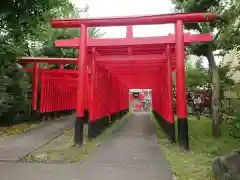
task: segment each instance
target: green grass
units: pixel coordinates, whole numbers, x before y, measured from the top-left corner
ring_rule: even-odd
[[[162,131],[159,128],[157,135],[158,139],[166,158],[169,163],[169,166],[172,170],[174,175],[174,179],[181,180],[212,180],[212,168],[211,164],[214,157],[230,152],[240,147],[240,141],[228,135],[228,125],[224,124],[221,126],[222,136],[221,138],[213,138],[211,132],[211,122],[209,119],[202,117],[199,121],[194,117],[189,117],[189,131],[190,145],[191,151],[187,152],[180,149],[177,144],[173,145],[169,144],[169,143]]]
[[[105,130],[100,136],[95,139],[91,141],[89,141],[87,136],[88,132],[87,131],[87,126],[84,127],[84,142],[82,147],[74,147],[73,144],[73,133],[74,133],[73,129],[66,131],[60,136],[54,140],[50,142],[44,146],[31,153],[23,158],[23,161],[28,162],[49,163],[47,162],[66,163],[74,163],[81,162],[98,147],[104,139],[111,135],[114,130],[120,125],[121,121],[122,120],[117,120],[111,127]],[[131,115],[130,114],[130,113],[126,115],[127,116]]]
[[[13,136],[26,131],[30,130],[35,128],[41,124],[40,122],[32,122],[30,123],[23,123],[15,125],[4,127],[0,127],[0,137],[11,136]]]

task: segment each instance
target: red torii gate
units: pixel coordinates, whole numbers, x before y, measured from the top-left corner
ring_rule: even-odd
[[[87,47],[100,47],[98,50],[98,55],[96,55],[96,60],[98,65],[104,64],[104,62],[109,61],[107,66],[109,72],[111,72],[110,67],[119,66],[125,66],[132,63],[142,64],[145,68],[150,66],[154,67],[155,66],[163,63],[163,61],[167,59],[165,52],[165,44],[174,44],[175,40],[174,35],[170,34],[167,36],[152,37],[138,38],[133,38],[132,30],[132,26],[127,26],[127,33],[126,38],[110,39],[93,39],[88,37]],[[212,36],[209,34],[195,34],[191,35],[189,32],[184,35],[184,44],[187,45],[190,43],[201,42],[207,42],[212,40]],[[58,47],[69,47],[76,48],[80,46],[79,38],[75,38],[70,40],[56,40],[55,44],[57,48]],[[134,52],[129,48],[125,48],[127,43],[132,45],[140,43],[138,44],[144,44],[148,45],[152,52],[152,54],[148,54],[144,53],[140,47],[135,48]],[[114,52],[110,49],[100,49],[103,47],[108,47],[106,46],[116,47],[123,46],[120,51]],[[131,69],[131,74],[125,72],[124,75],[132,75],[133,69]],[[150,88],[146,83],[144,87],[137,87],[140,88]],[[153,49],[153,45],[159,45],[157,49]],[[172,59],[175,59],[175,55],[171,55]],[[108,53],[114,53],[119,55],[112,55]],[[147,65],[150,63],[145,60],[150,61],[151,59],[151,65]],[[143,70],[141,68],[141,74],[144,74]],[[127,67],[123,67],[124,72]],[[172,62],[175,63],[175,60]],[[134,68],[136,71],[136,67]],[[125,44],[122,43],[125,42]]]
[[[52,20],[52,26],[56,28],[81,28],[80,35],[80,39],[78,42],[74,39],[69,41],[61,40],[56,42],[57,46],[78,47],[81,55],[78,59],[67,61],[66,63],[75,61],[78,65],[77,94],[77,105],[76,109],[77,115],[75,127],[75,144],[82,144],[83,136],[83,125],[85,102],[84,84],[87,70],[86,63],[91,67],[91,86],[89,104],[90,114],[95,110],[92,105],[94,100],[104,107],[99,111],[102,116],[106,115],[117,110],[109,110],[109,105],[102,103],[105,99],[98,97],[97,102],[93,95],[94,91],[95,83],[99,81],[100,83],[110,87],[118,80],[116,87],[120,96],[115,95],[112,97],[123,97],[114,102],[119,105],[118,111],[125,111],[128,100],[128,88],[152,88],[153,92],[153,112],[163,127],[171,141],[175,142],[175,134],[172,99],[172,71],[175,70],[177,74],[176,78],[177,92],[177,100],[178,134],[180,146],[188,150],[188,131],[186,101],[184,53],[184,45],[193,42],[205,42],[211,40],[211,35],[207,34],[203,35],[191,35],[183,33],[183,22],[190,23],[208,21],[212,21],[216,19],[217,15],[213,13],[194,13],[190,14],[184,13],[174,14],[148,16],[120,18],[78,19]],[[166,37],[133,38],[131,25],[156,24],[163,24],[166,23],[175,23],[175,35],[170,35]],[[95,39],[87,38],[87,27],[114,26],[125,26],[128,25],[128,29],[127,38],[109,39]],[[100,87],[101,93],[105,98],[108,93],[115,94],[112,88],[108,92]],[[90,133],[94,133],[99,128],[99,124],[95,126],[90,125]],[[96,79],[96,73],[102,74],[100,79]],[[136,76],[138,80],[130,77]]]
[[[176,69],[177,77],[176,75],[177,97],[177,114],[179,122],[179,139],[180,145],[187,149],[188,149],[188,129],[187,120],[186,97],[185,78],[184,49],[183,23],[188,23],[210,21],[214,21],[217,17],[217,15],[213,13],[194,13],[190,14],[186,13],[181,13],[179,14],[157,15],[152,16],[134,17],[121,18],[121,17],[93,19],[76,19],[54,20],[52,22],[52,26],[55,28],[81,28],[80,35],[80,42],[79,47],[81,56],[78,63],[80,69],[84,69],[84,64],[86,60],[87,52],[87,27],[115,26],[134,25],[158,24],[171,23],[175,24],[176,61]],[[133,38],[126,43],[126,40],[117,46],[133,47],[134,45],[144,47],[144,44],[140,44],[139,42],[133,40]],[[78,106],[79,108],[78,115],[82,116],[83,109],[79,103]],[[79,94],[83,94],[83,85],[79,81],[79,87],[80,91]],[[168,58],[169,60],[169,53],[172,53],[169,46],[168,46],[167,50]],[[113,44],[105,42],[107,48],[108,47]],[[119,48],[116,54],[120,54]],[[81,71],[83,77],[84,75],[84,71]],[[93,47],[98,47],[96,43]],[[168,62],[168,66],[172,65]],[[167,73],[169,77],[171,73]],[[102,48],[103,45],[98,45]],[[128,55],[132,53],[131,51]]]
[[[33,73],[33,80],[32,103],[32,116],[36,117],[37,108],[38,90],[38,83],[40,80],[40,100],[39,113],[44,114],[46,119],[50,116],[54,115],[53,112],[62,111],[69,111],[74,109],[76,105],[75,99],[72,97],[76,96],[76,92],[77,74],[77,70],[73,69],[64,69],[63,64],[76,64],[76,58],[40,58],[22,57],[21,61],[25,63],[32,63],[34,64],[33,68],[25,68],[26,71]],[[38,63],[47,63],[45,62],[54,64],[59,63],[61,67],[58,69],[53,69],[39,68]]]
[[[41,88],[40,99],[40,113],[47,113],[56,110],[76,109],[76,97],[77,90],[76,88],[77,84],[76,77],[78,77],[77,70],[73,69],[63,69],[62,65],[59,69],[41,69],[37,67],[37,63],[43,63],[61,64],[59,65],[68,64],[77,64],[77,58],[39,58],[23,57],[21,60],[26,63],[34,63],[34,68],[25,68],[29,72],[33,72],[34,80],[33,84],[33,88],[32,109],[36,112],[36,104],[37,96],[33,96],[37,91],[35,87],[37,87],[38,77],[40,75]],[[117,116],[123,116],[126,112],[127,106],[128,90],[129,89],[125,88],[125,97],[123,95],[119,95],[113,92],[111,96],[107,94],[105,95],[109,98],[113,97],[118,98],[118,101],[125,99],[125,103],[121,105],[117,101],[110,110],[105,103],[105,109],[101,109],[94,107],[94,103],[97,100],[90,99],[90,90],[88,87],[82,97],[83,97],[84,101],[84,107],[86,110],[90,110],[90,118],[86,119],[87,114],[84,114],[84,123],[87,119],[89,122],[89,138],[93,138],[100,134],[107,126],[109,122],[109,115],[111,115],[111,121],[114,122]],[[65,90],[65,94],[55,95],[57,94],[52,92],[54,87],[56,92],[63,89]],[[88,85],[90,79],[91,82],[92,77],[87,76],[84,82],[85,87],[89,86]],[[123,87],[121,87],[117,84],[111,84],[116,88],[120,88],[119,93],[123,91]],[[69,97],[69,87],[74,88],[75,88],[75,91],[72,91]],[[54,86],[53,88],[53,83],[59,83],[58,87]],[[92,85],[91,89],[96,88],[96,86],[92,86],[96,83],[91,83]],[[113,83],[117,81],[115,77],[111,77],[116,80],[108,83]],[[57,74],[61,79],[55,79]],[[69,98],[70,102],[65,102],[67,101],[66,96]],[[68,76],[73,76],[70,78],[66,78],[66,74]],[[96,90],[94,96],[97,96],[97,91]],[[48,102],[46,96],[49,96],[49,101]],[[71,80],[70,85],[72,86],[69,86],[69,81]],[[97,102],[96,104],[98,105],[101,102]],[[99,73],[107,73],[103,71]],[[52,99],[57,96],[58,98]],[[49,74],[51,76],[45,76]],[[57,103],[53,102],[57,100]],[[102,121],[96,121],[99,119]],[[71,102],[71,106],[68,105],[70,104]]]

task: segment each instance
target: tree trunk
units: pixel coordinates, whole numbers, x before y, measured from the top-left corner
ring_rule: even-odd
[[[209,66],[212,78],[212,116],[212,135],[215,137],[219,137],[221,136],[220,127],[220,114],[219,110],[220,104],[220,82],[219,77],[218,68],[215,61],[212,49],[210,48],[208,48],[206,56],[208,60],[209,64]]]

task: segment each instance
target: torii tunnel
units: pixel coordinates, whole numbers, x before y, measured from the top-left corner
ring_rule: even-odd
[[[40,103],[39,112],[44,113],[65,110],[76,110],[75,136],[74,140],[76,144],[81,145],[83,142],[83,128],[84,122],[88,121],[88,137],[93,138],[97,136],[117,117],[121,117],[128,111],[129,99],[129,89],[152,89],[152,107],[155,118],[167,135],[171,142],[175,142],[175,123],[173,107],[172,80],[172,72],[176,72],[176,93],[178,129],[178,139],[179,145],[185,149],[189,149],[185,78],[185,47],[191,43],[206,42],[213,40],[211,34],[196,34],[184,33],[184,23],[195,23],[200,22],[213,21],[217,19],[217,15],[213,13],[181,13],[177,14],[168,14],[147,16],[131,17],[122,17],[91,19],[72,19],[52,20],[51,24],[53,28],[80,28],[80,36],[70,40],[56,40],[56,47],[62,47],[75,48],[79,49],[79,57],[75,58],[38,58],[22,57],[23,63],[34,63],[34,68],[26,70],[33,73],[33,96],[32,107],[36,112],[37,108],[36,104],[38,93],[38,82],[40,82]],[[169,34],[168,36],[148,37],[133,37],[132,25],[167,24],[175,24],[175,34]],[[88,27],[102,27],[104,26],[127,26],[127,31],[126,38],[96,39],[88,37]],[[38,68],[38,63],[45,63],[60,64],[60,69],[44,69]],[[72,69],[64,69],[64,64],[76,64],[78,68]]]

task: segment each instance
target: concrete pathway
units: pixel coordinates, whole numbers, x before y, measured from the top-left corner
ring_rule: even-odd
[[[75,118],[74,114],[70,116],[62,117],[60,119],[52,121],[53,122],[47,122],[40,126],[28,131],[18,134],[18,135],[1,138],[0,139],[0,161],[16,161],[18,160],[25,155],[39,147],[43,145],[54,138],[59,136],[64,130],[68,128],[72,128]]]
[[[168,170],[167,163],[164,159],[162,154],[156,142],[155,129],[155,124],[151,122],[147,113],[135,113],[135,114],[126,119],[115,134],[104,142],[98,149],[81,164],[35,164],[13,163],[0,163],[0,168],[1,180],[172,180],[171,172]]]

